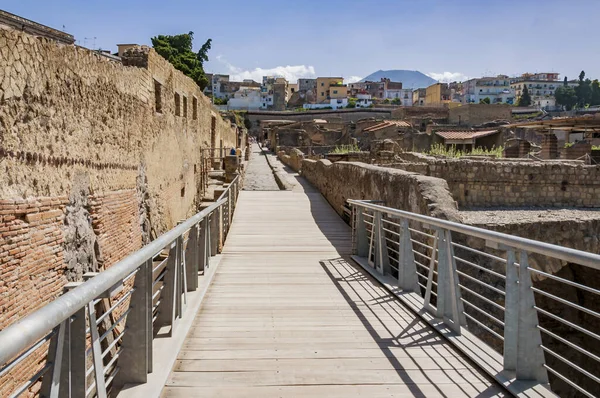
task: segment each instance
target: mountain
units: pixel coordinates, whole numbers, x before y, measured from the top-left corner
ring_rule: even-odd
[[[402,82],[404,88],[409,88],[413,89],[420,88],[425,88],[437,82],[436,80],[418,71],[402,70],[379,70],[362,79],[361,82],[368,81],[373,81],[378,82],[382,78],[388,78],[392,81],[397,82]]]

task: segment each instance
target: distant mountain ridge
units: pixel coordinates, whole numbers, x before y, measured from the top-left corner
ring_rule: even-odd
[[[436,80],[418,71],[404,70],[379,70],[367,76],[361,80],[361,82],[370,81],[380,81],[381,78],[388,78],[392,81],[397,82],[402,82],[404,88],[416,89],[417,88],[425,88],[437,82]]]

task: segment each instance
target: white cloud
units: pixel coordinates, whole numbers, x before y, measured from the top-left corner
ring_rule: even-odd
[[[351,83],[355,83],[361,80],[362,78],[363,77],[355,76],[349,76],[351,77],[344,78],[344,83],[350,84]]]
[[[469,77],[459,72],[444,72],[440,73],[430,72],[432,73],[427,73],[426,75],[434,79],[444,83],[458,81],[464,81],[469,79]]]
[[[279,66],[272,68],[257,68],[250,70],[245,70],[233,65],[230,63],[220,55],[215,58],[216,60],[225,65],[231,81],[242,81],[245,79],[251,79],[258,82],[262,82],[262,76],[272,76],[283,77],[291,83],[295,83],[300,78],[312,78],[316,77],[316,73],[314,67],[305,65],[295,65]]]

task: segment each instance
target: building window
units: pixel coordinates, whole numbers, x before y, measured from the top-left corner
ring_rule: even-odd
[[[339,92],[337,90],[333,90],[333,94],[337,94]]]
[[[155,111],[158,113],[162,113],[162,86],[158,81],[154,80],[155,101]]]
[[[187,118],[187,97],[185,96],[183,96],[183,117],[186,118]]]
[[[321,86],[324,86],[324,83],[322,81]]]
[[[180,97],[179,93],[175,93],[175,114],[176,116],[180,116],[180,107],[181,109],[180,102]]]
[[[324,96],[326,94],[323,92],[321,92],[321,96]]]
[[[197,120],[197,115],[198,101],[196,97],[193,97],[193,120]]]

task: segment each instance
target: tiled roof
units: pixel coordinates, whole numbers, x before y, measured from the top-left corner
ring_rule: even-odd
[[[484,131],[438,131],[434,133],[445,139],[458,140],[462,140],[478,138],[484,137],[498,132],[498,130],[488,130]]]
[[[363,131],[368,132],[377,131],[386,128],[394,126],[397,127],[411,127],[411,126],[408,122],[399,120],[388,120],[364,129]]]

